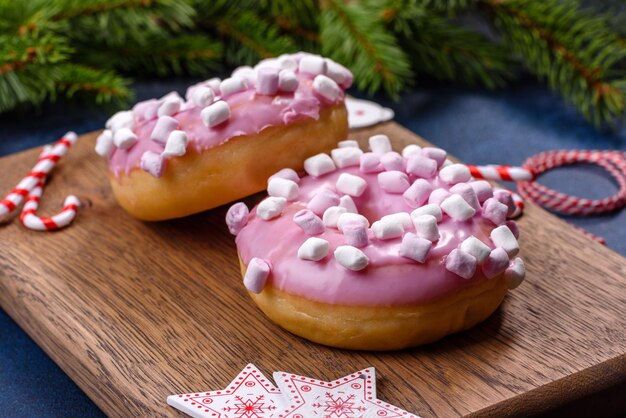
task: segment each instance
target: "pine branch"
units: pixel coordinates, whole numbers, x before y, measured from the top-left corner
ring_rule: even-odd
[[[618,37],[608,26],[606,19],[592,16],[578,8],[578,3],[574,1],[547,0],[542,2],[536,2],[529,0],[482,0],[481,4],[493,17],[495,23],[512,49],[522,55],[527,68],[541,79],[545,79],[553,90],[559,93],[577,108],[589,120],[597,125],[612,122],[624,115],[626,108],[626,91],[624,87],[626,76],[623,70],[619,70],[619,63],[626,58],[626,49]]]
[[[298,38],[298,45],[306,44],[306,49],[317,48],[319,43],[319,21],[318,17],[320,12],[319,3],[315,0],[302,0],[298,1],[288,0],[261,0],[259,3],[260,12],[264,14],[268,14],[283,32],[287,32],[293,37]]]
[[[396,97],[406,82],[412,75],[408,57],[400,48],[393,34],[387,32],[376,10],[372,11],[362,5],[332,0],[325,0],[322,4],[322,12],[320,20],[320,36],[323,54],[349,67],[354,72],[357,87],[372,93],[383,87],[390,94]]]
[[[121,77],[110,71],[99,70],[81,65],[71,64],[64,64],[57,67],[61,73],[56,83],[58,90],[70,98],[81,94],[95,97],[95,101],[99,104],[112,103],[118,105],[126,104],[133,97],[129,89],[130,81]]]
[[[427,74],[440,80],[460,82],[470,85],[480,84],[489,88],[502,87],[512,76],[512,64],[505,49],[480,35],[450,22],[444,18],[433,15],[422,6],[420,0],[392,0],[387,2],[381,12],[388,26],[396,35],[410,57],[414,71],[419,74]]]
[[[90,44],[97,43],[105,45],[120,45],[130,42],[136,44],[147,45],[156,36],[166,36],[183,29],[192,27],[195,11],[187,1],[167,0],[56,0],[66,4],[62,12],[54,16],[54,20],[66,20],[70,23],[71,31],[67,32],[67,36],[76,41]]]
[[[231,65],[253,64],[261,59],[268,58],[289,52],[295,52],[294,41],[288,36],[280,33],[278,29],[260,16],[252,11],[229,13],[219,18],[214,23],[224,43],[224,57],[227,63]]]
[[[419,0],[415,3],[417,3],[421,6],[438,13],[443,13],[449,15],[453,15],[459,12],[467,10],[475,6],[478,0]]]
[[[121,70],[127,73],[140,72],[144,75],[153,74],[161,76],[165,76],[172,73],[179,74],[183,73],[200,75],[219,67],[223,52],[221,43],[214,41],[203,35],[180,35],[176,37],[155,37],[149,40],[147,45],[135,45],[128,43],[123,45],[103,46],[97,50],[88,44],[80,45],[76,55],[80,61],[96,68],[109,68]]]

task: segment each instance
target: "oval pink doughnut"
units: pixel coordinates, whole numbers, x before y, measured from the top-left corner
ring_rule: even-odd
[[[301,170],[303,160],[312,153],[328,151],[348,133],[347,114],[344,103],[344,90],[351,85],[352,75],[346,68],[326,58],[306,53],[299,53],[263,60],[255,67],[240,67],[224,80],[214,78],[189,87],[184,98],[173,92],[161,98],[137,103],[132,110],[119,112],[107,121],[106,129],[98,138],[95,151],[108,160],[110,182],[115,196],[122,207],[135,217],[146,220],[159,220],[180,217],[212,208],[262,190],[269,175],[283,167]]]
[[[427,343],[468,328],[487,318],[500,304],[508,289],[518,286],[523,278],[523,261],[515,257],[519,250],[518,241],[506,222],[507,206],[496,200],[482,182],[474,183],[466,166],[445,160],[445,152],[438,149],[417,149],[413,146],[402,156],[390,153],[390,143],[384,135],[369,138],[373,153],[364,153],[358,148],[338,148],[331,152],[332,158],[322,154],[309,158],[304,164],[309,175],[296,180],[283,171],[281,181],[269,180],[270,196],[249,212],[237,204],[227,217],[230,228],[236,223],[236,242],[245,284],[256,303],[272,320],[293,333],[321,344],[350,349],[391,350]],[[375,161],[394,161],[399,157],[403,164],[387,164],[389,171]],[[438,203],[428,203],[433,194],[439,195]]]

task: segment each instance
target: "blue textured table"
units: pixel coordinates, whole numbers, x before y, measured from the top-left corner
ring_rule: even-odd
[[[423,89],[405,96],[400,104],[378,99],[396,111],[396,121],[467,162],[477,164],[519,164],[527,157],[545,150],[558,149],[615,149],[626,150],[626,128],[611,132],[599,132],[590,126],[573,110],[544,88],[531,82],[524,82],[514,87],[496,92],[442,87]],[[92,417],[103,416],[101,412],[47,356],[4,312],[0,311],[0,416],[15,417]],[[101,128],[106,118],[105,112],[65,106],[46,106],[41,112],[21,117],[13,115],[0,117],[0,156],[50,142],[68,130],[73,130],[80,134]],[[598,198],[614,193],[617,188],[608,175],[595,167],[578,166],[556,170],[541,177],[541,182],[560,191],[590,198]],[[569,221],[605,238],[609,247],[626,256],[626,210],[613,214],[583,218],[568,217]],[[143,82],[137,86],[139,100],[162,95],[173,89],[183,92],[190,79],[173,81]],[[6,191],[14,185],[0,184],[0,189]]]

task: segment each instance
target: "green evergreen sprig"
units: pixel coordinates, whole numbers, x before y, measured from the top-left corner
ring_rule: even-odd
[[[509,46],[521,55],[525,66],[577,108],[589,120],[596,124],[601,124],[623,116],[626,106],[626,73],[619,69],[619,65],[626,57],[626,47],[621,41],[619,36],[608,27],[606,19],[591,15],[578,7],[578,2],[570,0],[545,0],[539,3],[527,0],[484,0],[480,2],[493,17],[495,24]]]
[[[383,88],[393,96],[397,96],[411,76],[412,72],[407,55],[399,46],[395,37],[385,29],[384,23],[375,9],[368,8],[361,4],[351,3],[346,3],[336,0],[323,0],[322,5],[322,12],[320,20],[320,37],[322,53],[341,63],[346,64],[356,74],[355,83],[358,88],[373,93]]]
[[[0,112],[36,105],[60,96],[85,98],[99,104],[127,105],[132,96],[130,86],[132,76],[180,74],[206,75],[283,53],[303,50],[325,54],[352,70],[357,88],[372,93],[384,90],[395,98],[408,86],[433,77],[442,81],[498,88],[515,78],[522,68],[544,81],[596,125],[614,123],[624,117],[626,110],[626,24],[624,0],[600,0],[584,7],[575,0],[154,0],[0,0]],[[467,26],[466,21],[480,22],[488,31]]]

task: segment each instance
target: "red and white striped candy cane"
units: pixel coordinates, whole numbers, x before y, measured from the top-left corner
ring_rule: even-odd
[[[516,181],[519,192],[523,198],[556,212],[572,215],[585,215],[605,213],[619,209],[626,206],[626,153],[621,151],[583,150],[559,150],[540,153],[527,159],[522,167],[502,166],[478,166],[468,165],[473,177],[493,180]],[[555,191],[540,184],[535,181],[538,175],[553,168],[577,163],[586,163],[601,166],[611,174],[619,186],[618,192],[607,198],[595,200],[571,196]],[[604,243],[604,239],[580,228],[575,227],[594,240]],[[511,192],[518,208],[523,209],[523,202],[521,197]]]
[[[60,139],[50,147],[45,147],[36,164],[31,170],[5,198],[0,203],[0,222],[7,221],[12,212],[20,206],[26,196],[35,188],[37,184],[44,180],[62,156],[66,154],[70,146],[76,142],[78,136],[73,132],[68,132]]]
[[[47,231],[58,230],[68,225],[73,221],[80,206],[80,202],[76,196],[70,194],[65,200],[62,210],[57,214],[51,217],[39,217],[36,213],[43,190],[45,186],[43,182],[39,182],[29,194],[20,216],[20,220],[24,226],[32,230],[39,231]]]

